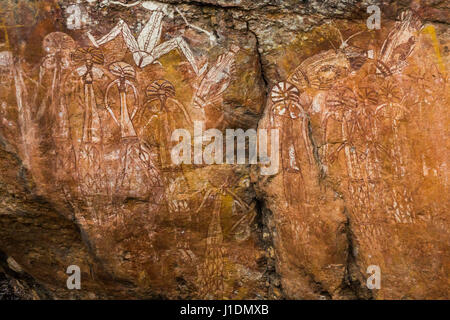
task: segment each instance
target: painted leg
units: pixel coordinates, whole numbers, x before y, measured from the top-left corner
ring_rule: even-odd
[[[182,37],[178,37],[169,40],[157,46],[152,52],[153,56],[157,59],[173,50],[177,48],[181,50],[184,55],[191,65],[195,73],[199,76],[199,70],[195,59],[193,54],[191,50],[185,41]]]

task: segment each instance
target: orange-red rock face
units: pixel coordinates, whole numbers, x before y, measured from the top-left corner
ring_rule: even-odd
[[[215,6],[171,5],[148,1],[126,7],[115,2],[25,1],[1,3],[0,38],[0,201],[0,282],[21,298],[79,298],[330,299],[440,299],[449,297],[448,155],[448,32],[445,9],[411,3],[409,8],[382,8],[381,30],[367,30],[367,9],[361,4],[343,11],[314,3],[295,6],[287,1],[278,7],[243,2],[230,8],[218,1]],[[261,174],[262,164],[207,164],[192,153],[189,164],[174,164],[171,153],[180,141],[171,136],[176,129],[185,129],[195,149],[208,150],[209,140],[199,141],[195,125],[224,134],[228,128],[279,130],[279,143],[274,149],[279,156],[279,169],[269,175]],[[80,266],[82,290],[69,290],[66,286],[69,265]],[[367,288],[368,271],[375,266],[381,271],[381,287]],[[426,23],[431,16],[438,23]]]
[[[402,15],[398,22],[386,24],[384,33],[356,37],[351,45],[337,50],[320,51],[300,63],[285,80],[273,85],[260,127],[279,127],[283,133],[281,151],[283,172],[271,181],[259,183],[272,215],[271,222],[276,234],[274,244],[280,255],[278,263],[283,287],[288,295],[298,298],[317,298],[319,293],[332,298],[345,298],[350,285],[362,296],[383,299],[424,298],[439,298],[444,291],[448,293],[446,271],[449,267],[447,209],[448,172],[446,162],[448,157],[447,126],[448,89],[446,67],[435,39],[435,29],[432,25],[423,26],[418,16],[410,12]],[[370,265],[380,266],[383,277],[381,290],[369,291],[365,285],[366,271]],[[348,35],[359,31],[357,26],[349,26]],[[365,56],[366,49],[375,53],[373,59]],[[355,58],[347,52],[359,54]],[[330,31],[326,26],[321,32]],[[300,40],[300,49],[305,44]]]

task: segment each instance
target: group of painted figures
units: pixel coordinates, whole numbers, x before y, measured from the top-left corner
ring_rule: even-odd
[[[57,190],[63,194],[80,224],[88,228],[92,221],[97,226],[114,224],[129,211],[124,204],[128,201],[137,201],[138,211],[149,216],[161,211],[176,216],[190,216],[190,212],[202,209],[208,201],[213,204],[214,212],[209,226],[203,279],[207,279],[204,288],[204,295],[220,290],[222,280],[221,261],[222,231],[220,223],[221,198],[224,192],[222,187],[214,187],[205,182],[204,196],[198,209],[185,194],[188,189],[182,168],[172,165],[170,157],[171,135],[176,128],[192,128],[193,120],[206,121],[205,109],[213,105],[220,104],[222,95],[230,83],[234,67],[234,60],[239,48],[233,45],[208,68],[208,63],[199,65],[185,40],[181,36],[159,44],[161,35],[162,21],[168,6],[144,1],[145,8],[151,11],[151,16],[136,40],[127,24],[122,20],[106,35],[97,40],[88,32],[89,46],[79,46],[73,38],[62,32],[53,32],[45,36],[42,45],[44,54],[37,77],[23,67],[25,63],[22,57],[14,57],[10,51],[0,52],[0,65],[5,84],[15,91],[18,118],[17,125],[10,118],[6,101],[2,105],[1,121],[5,128],[5,135],[23,137],[18,146],[26,166],[33,167],[33,158],[43,150],[36,151],[34,146],[47,146],[46,160]],[[177,99],[174,84],[164,79],[149,79],[144,69],[149,65],[160,64],[158,59],[176,48],[182,56],[188,61],[196,84],[190,104],[186,106]],[[118,37],[122,36],[123,42],[129,50],[136,67],[124,61],[106,63],[110,58],[102,46]],[[194,257],[185,240],[180,238],[177,245],[186,257]],[[212,289],[206,284],[213,281]],[[200,32],[208,32],[196,27]],[[146,208],[140,208],[143,202]]]
[[[298,206],[308,213],[312,202],[305,188],[297,189],[298,184],[305,185],[304,176],[309,174],[310,168],[319,167],[322,175],[328,175],[339,158],[346,171],[344,193],[345,198],[351,200],[350,213],[353,221],[357,222],[357,232],[373,241],[381,236],[384,223],[416,223],[411,192],[404,181],[407,171],[406,159],[409,154],[401,139],[401,124],[415,105],[422,103],[418,99],[422,93],[412,91],[417,80],[402,74],[417,43],[423,26],[416,13],[412,11],[404,11],[385,40],[379,52],[367,52],[350,44],[342,39],[340,48],[321,52],[303,61],[286,80],[275,85],[271,91],[268,109],[270,121],[266,126],[281,128],[281,156],[284,175],[283,179],[286,206]],[[316,114],[321,119],[317,122],[323,137],[311,135],[311,117]],[[436,88],[443,87],[445,76],[435,66],[429,70],[435,73],[433,81],[437,84]],[[396,182],[387,182],[383,176],[387,171]]]
[[[106,219],[100,212],[120,212],[120,204],[127,199],[146,200],[148,212],[154,212],[165,206],[170,213],[198,212],[208,199],[213,199],[213,212],[209,226],[202,289],[207,293],[220,291],[223,286],[222,235],[220,220],[221,194],[231,194],[244,212],[254,214],[254,208],[224,186],[209,186],[199,207],[193,208],[184,193],[187,189],[181,169],[170,163],[171,132],[178,127],[190,128],[194,120],[206,121],[205,110],[212,105],[220,105],[222,95],[230,84],[234,61],[239,48],[233,45],[209,69],[207,63],[200,65],[185,40],[180,36],[160,44],[162,22],[167,6],[155,6],[151,1],[142,4],[152,14],[136,40],[127,24],[121,20],[110,32],[99,39],[88,33],[92,46],[81,47],[67,34],[60,32],[49,33],[43,40],[44,57],[36,80],[23,70],[21,59],[8,51],[0,52],[1,83],[14,88],[18,114],[17,126],[8,118],[7,103],[2,102],[0,115],[3,127],[22,138],[20,151],[27,166],[32,166],[33,158],[32,145],[43,145],[37,142],[36,126],[47,126],[52,147],[50,165],[58,186],[76,211],[93,213],[88,217],[99,223]],[[383,193],[386,187],[381,178],[383,156],[391,159],[395,174],[401,177],[405,172],[404,153],[399,136],[399,122],[406,112],[407,97],[396,82],[414,48],[422,25],[413,12],[403,12],[375,58],[343,41],[340,48],[319,53],[303,61],[286,80],[275,85],[270,92],[267,109],[270,114],[269,125],[280,129],[282,143],[280,147],[283,170],[284,192],[287,205],[297,205],[308,210],[308,191],[296,184],[307,172],[305,165],[317,165],[325,174],[342,153],[348,176],[348,197],[352,200],[354,220],[370,229],[369,233],[378,234],[374,202],[382,201],[390,219],[398,223],[410,223],[415,220],[410,192],[402,183],[392,188],[389,199]],[[147,79],[139,75],[148,66],[158,63],[158,59],[176,48],[189,63],[197,84],[190,105],[185,105],[177,99],[174,85],[165,79]],[[101,47],[121,35],[136,66],[123,61],[105,63],[107,53]],[[319,149],[312,141],[310,115],[320,111],[324,145]],[[393,136],[393,147],[388,150],[379,139],[382,126],[386,127],[386,120]],[[359,71],[364,64],[374,66],[362,77]],[[149,127],[156,139],[146,139]],[[197,30],[206,33],[214,40],[206,30]],[[113,205],[112,211],[104,209]]]

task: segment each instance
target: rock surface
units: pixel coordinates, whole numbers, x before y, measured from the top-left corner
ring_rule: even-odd
[[[444,1],[385,1],[203,0],[145,1],[5,0],[0,5],[0,101],[0,299],[36,299],[59,298],[82,299],[141,298],[190,299],[450,299],[450,263],[448,139],[449,8]],[[195,147],[211,151],[209,139],[199,143],[198,126],[222,136],[230,129],[266,129],[270,156],[279,155],[279,167],[274,174],[262,174],[265,164],[207,163],[207,159],[189,155],[190,163],[174,164],[171,152],[180,142],[171,135],[179,128]],[[66,285],[69,265],[81,268],[81,290],[69,290]],[[375,5],[381,10],[380,29],[369,30],[367,7]],[[370,290],[367,280],[374,267],[381,272],[381,287]],[[220,142],[212,157],[226,151]],[[272,139],[275,131],[279,133],[279,143]]]

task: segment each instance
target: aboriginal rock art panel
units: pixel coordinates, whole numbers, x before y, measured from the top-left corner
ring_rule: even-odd
[[[126,290],[138,288],[143,297],[208,299],[287,297],[291,298],[417,298],[414,289],[398,278],[429,284],[431,289],[439,293],[440,282],[432,277],[449,269],[441,261],[433,258],[448,251],[448,204],[441,194],[448,194],[448,139],[441,136],[448,131],[448,75],[434,27],[421,21],[420,12],[403,10],[394,21],[383,21],[381,30],[368,31],[364,23],[325,20],[298,35],[290,30],[287,42],[274,49],[276,58],[282,61],[271,74],[272,52],[265,47],[264,33],[251,20],[242,23],[237,31],[237,20],[253,13],[233,8],[240,16],[230,28],[227,25],[233,19],[219,16],[205,23],[208,9],[223,13],[221,8],[206,8],[200,16],[197,5],[176,5],[150,1],[99,0],[97,4],[76,2],[90,15],[83,23],[59,27],[40,16],[38,1],[2,1],[0,4],[0,149],[17,156],[23,165],[23,178],[31,176],[28,188],[36,199],[44,199],[79,229],[83,241],[106,271],[100,275],[89,269],[89,276],[95,282],[98,276],[113,280]],[[172,134],[175,129],[188,129],[194,143],[194,123],[202,121],[204,128],[224,131],[244,123],[246,129],[279,129],[280,171],[270,177],[258,175],[258,165],[173,164],[170,150],[180,141],[172,141]],[[356,287],[365,282],[367,265],[379,265],[383,271],[383,290],[371,292]],[[306,45],[295,48],[298,39],[307,38]],[[27,42],[19,40],[32,25]],[[18,5],[24,16],[17,15]]]
[[[295,248],[306,248],[298,252],[311,262],[304,262],[300,272],[317,268],[316,260],[305,252],[317,239],[311,229],[315,224],[320,224],[322,218],[316,216],[318,198],[315,190],[319,188],[323,198],[327,198],[327,193],[331,188],[337,197],[345,200],[345,208],[334,217],[352,225],[353,250],[357,247],[363,255],[360,266],[362,270],[375,261],[384,266],[383,252],[388,251],[393,231],[404,228],[411,230],[424,227],[444,229],[445,222],[435,220],[431,225],[426,225],[439,213],[430,208],[425,212],[418,208],[421,199],[419,188],[425,176],[419,177],[410,170],[413,161],[421,162],[417,154],[423,151],[422,158],[435,151],[446,153],[441,147],[425,150],[406,141],[405,135],[417,131],[411,127],[425,121],[424,104],[436,111],[441,106],[433,104],[425,95],[441,96],[443,105],[448,104],[447,76],[438,55],[432,54],[424,60],[423,53],[430,41],[425,32],[429,27],[424,27],[417,13],[407,9],[398,16],[398,21],[390,25],[382,40],[371,41],[363,50],[358,39],[369,31],[355,30],[346,41],[335,23],[328,26],[332,34],[337,34],[342,43],[338,48],[330,41],[333,49],[320,52],[303,60],[284,81],[274,84],[270,92],[264,117],[260,122],[260,127],[278,127],[281,131],[280,153],[282,166],[282,172],[274,183],[263,182],[262,189],[279,199],[280,203],[274,203],[272,209],[284,212],[274,220],[280,231],[279,244],[293,241]],[[436,178],[446,176],[446,160],[440,159],[440,169],[435,169]],[[297,268],[300,260],[288,253],[279,260],[290,261]],[[333,264],[319,265],[322,269],[342,265],[342,260],[336,259]],[[340,290],[325,278],[321,282],[332,291]],[[433,85],[428,87],[426,95],[421,87],[426,77]],[[283,191],[283,196],[275,196],[272,189],[277,187]],[[441,185],[448,189],[448,182],[441,181]],[[286,274],[292,271],[286,269],[282,271]],[[430,175],[431,170],[426,169],[426,174]]]
[[[204,121],[208,127],[223,126],[222,98],[235,77],[235,60],[240,51],[238,44],[215,48],[216,40],[212,33],[189,23],[180,10],[161,3],[141,1],[131,4],[105,1],[104,5],[132,8],[141,6],[147,11],[148,21],[136,35],[122,18],[103,36],[96,31],[52,32],[45,35],[40,44],[43,54],[37,69],[19,55],[6,50],[0,53],[1,82],[6,86],[2,91],[1,113],[2,133],[5,137],[21,136],[22,141],[10,145],[18,147],[27,166],[39,182],[42,193],[51,192],[62,197],[57,206],[70,209],[66,212],[87,233],[92,248],[105,263],[118,263],[120,267],[111,271],[115,277],[163,290],[168,286],[178,286],[177,281],[185,281],[188,286],[198,287],[198,298],[222,298],[236,291],[226,280],[233,262],[227,260],[226,247],[230,241],[247,241],[251,235],[250,229],[255,217],[255,206],[248,197],[237,195],[246,188],[236,187],[236,181],[248,181],[244,173],[240,178],[231,167],[218,174],[201,165],[188,168],[171,163],[170,151],[177,142],[171,139],[172,132],[179,128],[193,131],[193,121]],[[180,15],[186,26],[215,53],[209,56],[206,50],[201,56],[193,50],[188,38],[181,35],[164,34],[164,23],[170,23],[174,13]],[[183,73],[178,76],[188,94],[166,77],[164,61],[181,61]],[[7,95],[13,93],[16,106],[9,104]],[[124,48],[125,52],[117,53],[113,46]],[[225,187],[222,181],[235,179]],[[163,60],[170,55],[172,60]]]

